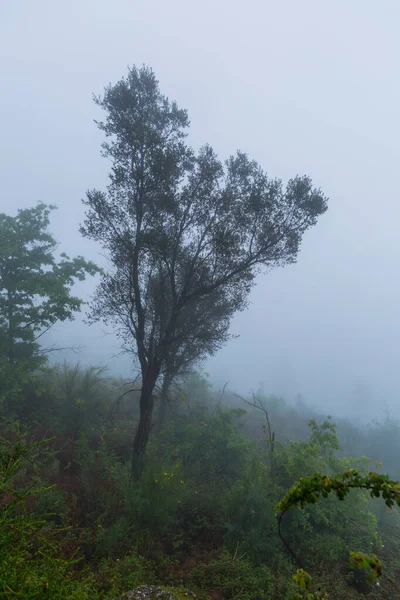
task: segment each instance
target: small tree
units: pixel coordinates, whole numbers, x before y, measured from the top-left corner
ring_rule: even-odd
[[[86,274],[94,275],[98,270],[94,263],[85,261],[81,256],[71,260],[66,254],[62,254],[58,262],[54,256],[57,243],[48,230],[50,211],[56,207],[38,203],[34,208],[19,210],[15,217],[0,213],[0,367],[2,378],[0,393],[10,389],[10,385],[36,369],[46,360],[40,348],[39,340],[56,322],[72,319],[74,312],[79,311],[83,301],[79,298],[71,295],[71,288],[75,280],[84,281]]]
[[[108,251],[113,268],[103,277],[92,308],[91,319],[114,322],[126,345],[135,345],[142,376],[139,423],[134,442],[134,457],[139,465],[145,452],[152,421],[154,388],[162,370],[175,362],[178,350],[184,351],[191,339],[199,346],[205,323],[200,317],[204,309],[205,319],[212,303],[221,311],[222,322],[246,307],[249,293],[258,272],[295,262],[303,234],[327,208],[327,202],[320,190],[314,189],[309,177],[295,177],[283,189],[282,181],[269,179],[259,165],[240,152],[222,164],[208,144],[196,153],[184,142],[189,124],[187,113],[161,94],[156,78],[150,68],[130,69],[127,78],[107,87],[103,97],[96,98],[96,103],[106,111],[106,120],[97,124],[109,140],[103,144],[103,152],[113,163],[108,192],[88,191],[85,203],[87,207],[86,219],[81,229],[82,234],[100,242]]]

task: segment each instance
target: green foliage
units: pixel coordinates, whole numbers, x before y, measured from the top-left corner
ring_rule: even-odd
[[[230,491],[226,496],[223,505],[222,522],[226,532],[225,536],[226,542],[233,551],[239,543],[240,554],[243,554],[255,564],[261,564],[273,553],[278,553],[280,544],[276,532],[276,523],[273,511],[274,505],[279,493],[270,478],[265,462],[258,457],[254,457],[243,473],[232,486]],[[261,530],[264,535],[259,535]]]
[[[26,462],[32,460],[32,456],[39,446],[49,441],[47,440],[30,444],[25,442],[20,433],[19,428],[16,428],[16,440],[14,444],[4,438],[0,438],[0,497],[3,501],[0,507],[0,525],[2,525],[2,532],[5,536],[9,535],[11,541],[16,536],[24,534],[19,522],[19,514],[16,508],[24,504],[26,498],[33,495],[46,491],[49,487],[24,486],[18,481],[17,476]]]
[[[127,388],[105,376],[102,369],[60,365],[43,372],[37,386],[42,390],[31,428],[16,438],[12,421],[2,423],[3,455],[8,457],[13,447],[18,449],[10,463],[14,469],[3,492],[9,512],[0,531],[0,542],[20,524],[25,533],[8,539],[11,552],[0,545],[0,568],[8,569],[7,586],[18,590],[22,598],[82,599],[92,597],[109,600],[141,584],[182,585],[194,590],[199,587],[226,598],[275,598],[279,600],[335,600],[358,597],[351,584],[365,590],[369,580],[362,570],[349,568],[349,549],[355,550],[362,564],[360,551],[370,556],[369,575],[375,553],[383,564],[383,575],[373,592],[377,598],[393,597],[398,569],[397,551],[400,520],[398,511],[383,504],[384,512],[379,512],[367,490],[350,488],[348,502],[337,502],[338,483],[349,482],[371,482],[394,501],[396,488],[392,480],[365,470],[370,463],[364,458],[356,460],[341,456],[335,424],[330,420],[312,419],[300,438],[285,442],[276,435],[272,447],[268,428],[263,432],[261,419],[255,422],[242,409],[222,410],[220,397],[201,378],[194,376],[175,389],[176,401],[168,425],[149,443],[148,458],[140,482],[131,479],[129,461],[131,449],[130,431],[137,416],[134,395],[122,395]],[[295,552],[305,573],[313,573],[313,586],[301,590],[293,579],[293,559],[277,533],[275,508],[285,499],[299,506],[304,498],[303,511],[286,510],[281,535]],[[309,502],[309,483],[316,484],[320,499],[329,488],[325,502]],[[285,404],[271,401],[270,409],[284,420]],[[44,422],[52,438],[47,444],[26,443],[26,439],[45,440]],[[267,437],[248,437],[249,423]],[[22,504],[9,503],[21,493]],[[353,473],[353,479],[343,478],[343,473]],[[75,402],[82,398],[81,409]]]
[[[79,506],[80,518],[86,525],[100,527],[105,523],[109,523],[115,514],[118,497],[116,490],[115,480],[118,467],[115,463],[115,458],[111,450],[107,448],[103,437],[101,433],[95,443],[91,444],[86,434],[81,434],[74,446],[74,459],[79,467],[81,488],[79,498]]]
[[[185,486],[181,468],[179,464],[167,466],[165,462],[157,464],[150,461],[143,474],[140,482],[133,481],[130,475],[130,471],[126,469],[120,478],[119,483],[122,487],[124,507],[131,520],[135,521],[137,532],[143,536],[142,540],[154,539],[155,536],[165,533],[175,520],[175,516],[179,506],[183,503],[185,495]]]
[[[48,230],[50,212],[56,207],[38,203],[35,208],[19,210],[15,217],[0,213],[0,396],[6,409],[10,412],[23,387],[30,379],[30,374],[46,362],[46,358],[40,350],[39,341],[42,335],[53,325],[59,321],[71,320],[75,312],[80,310],[82,300],[70,294],[75,280],[83,281],[87,274],[93,275],[100,271],[93,262],[88,262],[79,256],[71,260],[64,252],[57,261],[55,255],[57,243]]]
[[[135,553],[131,553],[119,559],[114,560],[110,558],[102,559],[95,574],[90,577],[90,579],[94,585],[97,593],[102,597],[113,599],[123,593],[144,584],[157,583],[157,580],[154,569],[154,565],[143,557]]]
[[[58,402],[57,415],[60,420],[60,425],[66,433],[76,436],[84,429],[87,433],[91,429],[96,429],[109,408],[110,381],[105,376],[106,368],[93,366],[81,369],[79,364],[71,365],[64,363],[60,365],[55,365],[52,370],[52,388]]]
[[[198,565],[192,573],[192,580],[201,587],[206,588],[214,587],[221,590],[224,598],[230,599],[239,598],[242,600],[250,600],[257,598],[260,600],[269,600],[274,589],[273,582],[273,575],[270,569],[265,565],[261,565],[256,568],[247,560],[234,558],[228,554],[224,553],[208,563]]]
[[[366,475],[362,475],[352,468],[336,476],[324,475],[320,473],[316,473],[309,477],[302,477],[288,492],[285,496],[278,504],[276,508],[276,512],[285,512],[299,505],[302,509],[307,503],[314,504],[322,497],[325,498],[333,491],[337,496],[339,500],[343,500],[351,489],[365,489],[369,491],[371,496],[377,498],[382,497],[385,503],[389,508],[393,507],[395,503],[400,506],[400,483],[392,480],[386,475],[380,474],[376,472],[371,472]]]
[[[382,564],[376,555],[369,556],[361,552],[350,552],[350,564],[352,567],[356,567],[360,570],[364,570],[368,572],[369,576],[369,580],[372,582],[379,580],[382,575]]]
[[[13,444],[4,438],[0,439],[0,589],[1,597],[8,600],[16,597],[28,600],[62,600],[73,597],[77,600],[85,600],[90,598],[90,589],[86,585],[75,582],[70,569],[75,563],[74,557],[67,559],[59,556],[59,545],[54,534],[46,530],[45,521],[26,511],[26,501],[31,496],[45,493],[50,487],[39,487],[20,480],[19,475],[26,461],[32,461],[39,446],[47,441],[26,443],[18,432],[16,440]]]
[[[132,520],[126,514],[122,514],[106,526],[104,526],[99,522],[97,525],[97,532],[95,538],[95,551],[96,557],[112,559],[117,559],[132,550],[132,547],[137,547],[137,533],[133,526]]]
[[[68,519],[68,506],[66,500],[65,495],[61,489],[57,489],[54,485],[46,489],[46,493],[36,494],[33,502],[30,508],[32,514],[40,516],[51,523],[54,518],[60,523],[66,523]]]
[[[301,590],[305,590],[311,588],[312,584],[312,579],[310,575],[303,569],[298,569],[293,577],[293,579],[298,586]]]
[[[322,498],[328,498],[330,493],[334,492],[339,500],[343,501],[352,489],[367,490],[373,498],[382,498],[389,509],[396,505],[400,506],[400,483],[392,480],[388,476],[372,472],[362,475],[352,468],[338,475],[334,476],[323,475],[315,472],[312,476],[300,478],[277,505],[275,510],[279,515],[279,529],[281,525],[282,516],[291,509],[297,507],[303,509],[308,504],[315,504]],[[367,571],[371,582],[378,580],[382,574],[382,563],[374,554],[370,556],[360,552],[350,552],[350,565]],[[313,581],[307,572],[302,569],[297,571],[295,578],[301,589],[311,587]]]

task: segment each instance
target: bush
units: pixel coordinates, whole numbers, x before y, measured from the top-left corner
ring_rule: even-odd
[[[224,598],[228,599],[239,598],[242,600],[254,600],[255,597],[259,600],[270,600],[274,589],[274,578],[272,573],[269,568],[264,565],[255,568],[251,563],[243,559],[237,559],[225,553],[224,553],[207,564],[198,565],[193,571],[191,575],[191,580],[197,585],[202,588],[219,588]]]
[[[130,553],[120,559],[115,560],[105,559],[100,562],[96,574],[90,578],[96,589],[96,593],[101,595],[101,598],[112,599],[125,592],[145,584],[153,584],[158,582],[154,570],[153,564],[141,556],[136,553]]]
[[[43,443],[27,443],[18,432],[16,441],[12,444],[4,438],[0,438],[0,571],[1,575],[0,586],[1,596],[7,600],[16,597],[28,600],[63,600],[70,598],[85,600],[90,598],[91,589],[89,585],[78,581],[74,578],[72,567],[77,561],[73,557],[69,559],[59,556],[59,546],[54,535],[50,534],[45,525],[45,521],[26,511],[26,501],[30,496],[46,494],[49,488],[32,485],[20,478],[27,461],[32,461],[38,448]]]

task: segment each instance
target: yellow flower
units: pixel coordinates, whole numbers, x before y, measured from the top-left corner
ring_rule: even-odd
[[[178,500],[178,504],[181,504],[181,500]]]
[[[78,406],[80,406],[84,404],[84,400],[82,398],[78,397],[77,399],[76,397],[75,404]]]
[[[180,480],[180,484],[183,484],[184,483],[183,480]]]

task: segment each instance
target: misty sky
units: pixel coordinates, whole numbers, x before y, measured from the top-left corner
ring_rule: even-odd
[[[64,3],[53,0],[0,0],[0,167],[2,188],[0,211],[14,214],[17,208],[30,207],[38,200],[59,206],[51,226],[64,251],[104,262],[95,244],[81,238],[77,230],[84,213],[81,201],[87,188],[105,187],[109,165],[100,155],[101,134],[92,121],[99,116],[91,96],[126,75],[128,65],[146,63],[155,70],[163,92],[188,109],[192,124],[190,138],[195,148],[209,141],[223,158],[240,147],[258,161],[271,176],[286,179],[297,174],[308,174],[330,199],[330,208],[314,229],[306,234],[297,264],[261,278],[251,297],[250,309],[235,318],[231,331],[239,336],[206,365],[207,370],[218,384],[227,381],[243,393],[265,381],[265,389],[292,397],[298,392],[325,411],[381,415],[384,405],[399,416],[400,283],[399,194],[400,85],[398,63],[400,55],[400,3],[396,0],[331,0],[280,0],[219,0],[196,2],[185,0],[70,0]],[[102,335],[102,326],[87,328],[78,319],[73,325],[57,326],[51,338],[61,345],[83,345],[82,362],[108,363],[114,372],[129,373],[129,358],[110,358],[117,353],[116,341]],[[93,282],[78,286],[86,299],[93,289]]]

